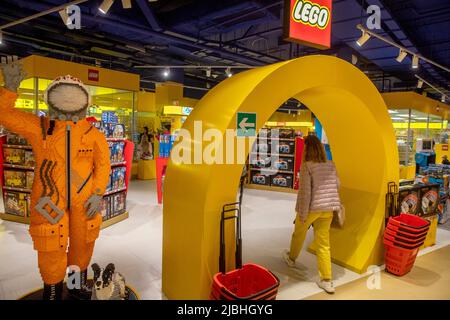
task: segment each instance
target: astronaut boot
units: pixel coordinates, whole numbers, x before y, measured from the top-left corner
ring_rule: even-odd
[[[53,285],[49,285],[44,283],[43,300],[62,300],[63,283],[62,281],[58,283]]]
[[[84,270],[79,273],[80,284],[80,288],[78,289],[72,289],[68,288],[68,290],[72,298],[79,300],[91,300],[92,290],[87,284],[87,270]],[[69,278],[73,277],[76,272],[74,271],[73,271],[69,273]]]

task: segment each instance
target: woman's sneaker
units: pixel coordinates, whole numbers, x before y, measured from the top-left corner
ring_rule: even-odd
[[[335,293],[335,289],[332,281],[326,281],[322,280],[317,282],[317,285],[326,292],[330,294],[331,294]]]
[[[289,251],[287,250],[286,249],[283,253],[283,258],[287,265],[291,268],[295,267],[295,261],[292,260],[289,256]]]

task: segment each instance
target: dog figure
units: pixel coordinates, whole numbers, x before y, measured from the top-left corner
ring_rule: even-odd
[[[91,266],[94,272],[94,279],[92,291],[92,300],[126,300],[126,293],[125,278],[119,273],[115,271],[115,266],[111,263],[107,265],[105,269],[101,269],[98,264],[95,263]]]

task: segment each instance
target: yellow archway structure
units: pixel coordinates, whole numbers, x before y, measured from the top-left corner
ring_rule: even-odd
[[[331,240],[333,261],[358,272],[365,272],[369,264],[381,264],[383,248],[381,238],[384,222],[386,189],[388,181],[398,181],[399,173],[397,147],[391,121],[385,103],[374,85],[360,70],[340,59],[328,56],[308,56],[243,72],[222,82],[207,94],[197,105],[183,127],[192,133],[192,139],[188,142],[194,149],[197,145],[204,149],[209,143],[202,143],[200,136],[194,137],[194,121],[203,121],[203,131],[210,128],[218,129],[225,136],[226,129],[236,129],[236,112],[257,112],[257,131],[261,128],[280,105],[293,96],[309,107],[317,116],[326,130],[341,180],[343,201],[347,212],[347,223],[345,229],[332,231]],[[170,161],[166,174],[164,196],[163,231],[163,263],[162,288],[168,299],[206,299],[209,295],[212,277],[218,270],[220,212],[223,204],[235,201],[243,164],[177,164]]]

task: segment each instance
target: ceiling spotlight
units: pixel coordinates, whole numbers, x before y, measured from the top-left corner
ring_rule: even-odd
[[[3,34],[4,33],[0,32],[0,44],[4,43],[3,42]]]
[[[113,4],[114,2],[114,0],[104,0],[101,5],[100,4],[99,11],[103,14],[107,14],[107,13]]]
[[[444,103],[446,102],[446,97],[443,93],[441,97],[441,102]]]
[[[212,72],[211,68],[207,68],[206,71],[206,77],[211,77],[211,70]]]
[[[414,69],[418,69],[419,67],[419,57],[416,55],[414,55],[412,61],[412,68]]]
[[[225,72],[227,76],[227,77],[231,77],[233,74],[231,71],[231,69],[232,68],[228,67]]]
[[[206,88],[209,89],[211,88],[211,86],[209,82],[206,83]]]
[[[396,61],[400,63],[406,58],[407,54],[407,52],[401,49],[400,49],[398,57],[397,56]]]
[[[163,72],[163,75],[166,79],[170,74],[170,68],[165,68]]]
[[[417,84],[417,88],[420,89],[423,87],[423,82],[424,84],[423,80],[421,80],[419,79]]]
[[[358,46],[362,47],[370,38],[371,37],[370,34],[369,34],[363,30],[362,33],[362,35],[356,42]]]
[[[131,0],[122,0],[122,5],[124,9],[128,9],[132,8]]]

